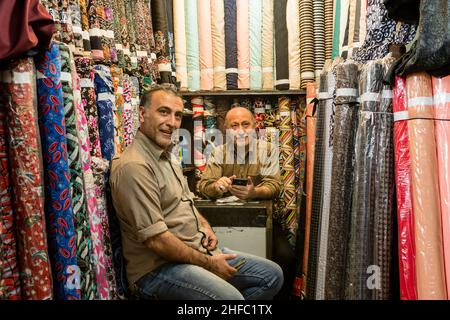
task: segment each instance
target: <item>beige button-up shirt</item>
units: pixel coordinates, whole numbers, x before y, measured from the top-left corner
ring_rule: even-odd
[[[113,159],[111,170],[110,182],[113,202],[120,225],[122,237],[123,252],[126,263],[128,281],[132,284],[145,274],[153,270],[167,261],[150,250],[144,243],[149,238],[169,230],[187,245],[201,252],[207,253],[201,244],[203,234],[199,213],[195,207],[189,188],[183,175],[181,167],[174,155],[162,149],[138,130],[134,141],[119,158]]]

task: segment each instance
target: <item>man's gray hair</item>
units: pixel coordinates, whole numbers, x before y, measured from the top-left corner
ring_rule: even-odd
[[[151,105],[151,101],[152,97],[155,92],[162,91],[168,94],[173,95],[182,99],[182,97],[178,91],[175,85],[171,84],[155,84],[150,87],[150,89],[146,90],[141,97],[140,102],[140,106],[142,106],[146,108]]]

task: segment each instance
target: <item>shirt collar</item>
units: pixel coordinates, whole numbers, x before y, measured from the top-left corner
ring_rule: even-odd
[[[170,153],[174,146],[173,142],[172,144],[169,148],[165,149],[164,149],[159,146],[152,140],[139,130],[138,130],[137,134],[136,132],[135,140],[138,141],[146,153],[153,157],[154,159],[159,160],[162,158],[170,159]]]

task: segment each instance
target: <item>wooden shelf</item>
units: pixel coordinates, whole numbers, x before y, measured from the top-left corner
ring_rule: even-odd
[[[277,95],[281,96],[288,95],[305,95],[307,90],[301,89],[299,90],[242,90],[238,90],[216,91],[180,91],[181,96],[251,96],[272,95]]]

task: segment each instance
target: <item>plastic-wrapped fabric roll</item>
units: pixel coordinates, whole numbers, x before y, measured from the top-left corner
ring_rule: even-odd
[[[227,89],[229,90],[238,89],[238,64],[237,41],[237,5],[236,0],[224,0],[225,34],[226,60],[226,69]]]
[[[340,31],[341,6],[341,0],[338,0],[334,1],[334,10],[333,16],[334,20],[333,33],[333,38],[332,55],[332,59],[334,59],[339,56]]]
[[[96,99],[98,115],[98,122],[99,136],[101,148],[101,153],[103,158],[111,161],[115,153],[114,132],[115,131],[113,110],[115,109],[115,105],[114,86],[113,86],[110,68],[104,65],[96,65],[94,68],[94,84],[96,95]]]
[[[332,111],[333,96],[334,88],[330,86],[331,82],[328,78],[333,76],[331,71],[329,72],[326,71],[321,74],[320,79],[318,96],[319,100],[316,123],[314,159],[313,182],[313,188],[311,204],[311,218],[309,232],[309,241],[308,264],[306,276],[306,297],[309,299],[316,299],[316,289],[319,254],[319,246],[322,211],[322,205],[324,194],[324,186],[325,174],[324,170],[325,164],[325,154],[326,144],[329,138],[329,129]]]
[[[123,70],[116,66],[112,65],[111,67],[112,83],[113,81],[115,100],[115,107],[113,110],[114,125],[115,133],[114,138],[116,153],[120,155],[124,150],[124,126],[123,122],[124,114],[123,79]]]
[[[146,61],[149,66],[150,70],[150,74],[148,75],[151,79],[152,83],[157,83],[160,78],[160,74],[158,69],[156,51],[156,45],[153,31],[152,16],[152,10],[150,0],[144,0],[144,4],[143,9],[144,15],[145,35],[146,33],[148,40],[149,38],[150,51],[147,51],[148,56],[141,60],[141,64]],[[176,74],[172,74],[171,83],[176,84]]]
[[[74,0],[79,3],[80,7],[81,19],[82,37],[83,41],[83,51],[82,55],[85,56],[90,56],[91,54],[91,50],[90,29],[90,20],[88,14],[88,1],[86,0]]]
[[[12,186],[10,176],[10,166],[8,163],[8,148],[6,118],[6,114],[9,104],[7,95],[8,89],[3,82],[2,74],[0,72],[0,88],[3,92],[0,96],[0,102],[4,107],[0,108],[0,170],[1,174],[0,189],[0,289],[1,287],[0,299],[5,300],[21,300],[21,293],[19,271],[16,242],[17,242],[15,219],[13,209]],[[9,75],[12,71],[8,70],[4,72]]]
[[[262,86],[262,0],[257,0],[255,1],[251,1],[251,5],[249,5],[249,34],[250,56],[250,89],[255,90],[261,90]]]
[[[226,90],[226,74],[225,70],[226,62],[225,31],[225,17],[224,0],[218,1],[211,1],[211,20],[212,42],[213,49],[214,83],[214,90]]]
[[[417,289],[416,278],[415,255],[414,216],[412,202],[411,164],[410,162],[408,130],[407,109],[406,80],[397,76],[394,91],[393,109],[394,113],[394,137],[395,159],[396,173],[395,171],[396,184],[397,206],[398,241],[399,263],[400,297],[403,300],[417,300]]]
[[[325,20],[324,13],[325,15],[324,0],[313,0],[313,11],[314,33],[314,54],[315,76],[318,77],[325,63]]]
[[[125,4],[124,0],[115,0],[116,5],[115,10],[115,28],[116,46],[118,53],[118,58],[119,66],[126,70],[131,67],[129,59],[130,53],[130,44],[128,27],[128,23],[132,24],[132,21],[128,22],[126,12]]]
[[[79,1],[86,1],[87,5],[87,11],[89,22],[89,31],[91,50],[92,58],[97,61],[105,59],[102,44],[102,35],[104,31],[101,27],[100,22],[101,17],[104,13],[103,6],[101,0],[92,0],[88,1],[84,0]]]
[[[415,225],[416,267],[418,299],[446,299],[446,295],[443,252],[440,204],[435,136],[435,127],[432,119],[434,115],[430,107],[433,106],[431,77],[424,73],[409,75],[406,80],[408,101],[408,115],[410,119],[408,125],[408,132],[411,161],[414,219]]]
[[[130,145],[133,139],[133,117],[131,99],[132,99],[131,88],[132,84],[131,83],[130,76],[124,73],[123,78],[123,97],[124,101],[123,114],[123,120],[124,142],[124,150]]]
[[[286,15],[287,0],[281,0],[279,1],[274,1],[274,17],[277,17],[277,21],[275,24],[274,33],[275,31],[275,57],[276,61],[275,84],[276,89],[281,90],[289,90],[289,64],[285,62],[289,61],[288,48],[288,35]]]
[[[299,102],[292,98],[291,99],[290,103],[291,119],[292,140],[293,156],[294,176],[295,196],[295,201],[297,209],[299,209],[301,204],[302,187],[300,184],[300,120],[301,120],[298,116]],[[295,233],[296,234],[297,229],[297,225],[293,225]],[[293,244],[295,245],[295,241]]]
[[[161,77],[160,82],[163,83],[172,83],[172,73],[170,61],[170,55],[168,43],[168,26],[166,8],[166,2],[163,0],[151,0],[151,10],[154,36],[156,49],[157,61],[158,69]]]
[[[306,89],[307,108],[306,109],[306,187],[306,197],[305,220],[305,229],[302,271],[302,291],[305,292],[306,279],[306,275],[308,271],[309,236],[311,220],[311,211],[313,184],[314,156],[315,135],[316,127],[316,119],[315,110],[318,100],[313,101],[317,95],[317,83],[308,83]]]
[[[274,86],[274,76],[273,72],[274,56],[274,14],[273,16],[274,5],[273,0],[263,0],[262,5],[262,47],[262,88],[266,90],[271,90]]]
[[[73,39],[72,44],[73,42],[73,50],[74,55],[82,55],[84,50],[83,41],[83,33],[82,24],[81,19],[82,21],[82,16],[80,6],[78,0],[69,0],[69,4],[70,16],[72,24]]]
[[[185,7],[184,9],[185,1],[183,0],[174,0],[174,7],[173,5],[174,13],[174,30],[175,46],[175,50],[176,72],[178,81],[180,81],[180,90],[187,90],[188,86],[187,73],[187,68],[186,35],[185,12]]]
[[[195,97],[191,99],[191,103],[194,114],[193,113],[194,127],[194,163],[195,167],[202,171],[203,171],[206,165],[206,161],[202,151],[203,151],[203,145],[205,141],[205,137],[203,121],[204,115],[204,104],[203,97]]]
[[[350,10],[351,2],[348,0],[342,0],[341,3],[341,7],[340,30],[340,37],[339,50],[340,56],[347,60],[348,57],[349,32],[350,16]]]
[[[132,76],[130,77],[131,83],[131,93],[132,97],[131,100],[132,107],[133,121],[133,137],[135,136],[140,125],[139,118],[139,113],[140,95],[139,82],[137,78]]]
[[[115,46],[114,25],[114,17],[115,13],[113,10],[113,6],[112,2],[116,0],[103,0],[104,8],[104,29],[107,31],[104,38],[108,48],[109,48],[109,53],[110,59],[112,63],[117,63],[118,59],[117,58],[117,50]]]
[[[447,297],[450,297],[450,178],[450,171],[449,162],[450,156],[448,143],[450,135],[450,123],[444,120],[450,120],[450,76],[440,78],[432,77],[434,101],[434,117],[438,119],[435,123],[437,153],[440,191],[440,204],[441,208],[444,251],[445,267],[447,283]]]
[[[72,198],[73,214],[74,225],[77,236],[77,263],[80,270],[80,287],[81,299],[86,300],[91,300],[96,298],[96,285],[94,279],[93,267],[91,263],[91,244],[90,239],[91,235],[87,200],[86,196],[83,176],[84,174],[81,160],[79,147],[80,143],[79,130],[77,126],[75,114],[73,81],[72,77],[71,62],[73,59],[68,47],[61,42],[59,47],[61,56],[61,79],[64,107],[64,115],[66,127],[67,150],[70,178],[70,186]]]
[[[237,16],[236,14],[237,46],[237,55],[238,89],[250,89],[250,59],[249,26],[249,0],[236,0]]]
[[[361,46],[362,42],[360,42],[360,32],[361,28],[360,24],[362,11],[362,2],[367,2],[364,0],[358,0],[353,4],[355,13],[354,18],[351,25],[349,34],[351,41],[349,52],[350,58],[353,54],[353,49]]]
[[[127,26],[128,36],[128,41],[129,47],[124,50],[124,55],[126,67],[126,73],[136,73],[138,68],[137,61],[137,55],[136,50],[140,49],[137,43],[136,33],[135,26],[136,24],[135,17],[132,5],[134,0],[124,0],[124,7]]]
[[[211,97],[204,97],[204,109],[205,131],[205,148],[204,152],[206,161],[208,161],[210,153],[212,149],[220,144],[220,141],[216,140],[212,141],[212,137],[214,136],[216,128],[217,121],[217,115],[216,108]]]
[[[30,300],[53,299],[53,289],[51,269],[47,243],[47,237],[44,207],[44,193],[43,168],[40,137],[37,120],[35,74],[33,58],[12,61],[9,66],[9,70],[3,72],[3,79],[9,98],[5,101],[7,114],[7,136],[9,144],[9,157],[14,210],[17,234],[17,255],[19,262],[19,270],[21,282],[21,294],[23,299]]]
[[[315,77],[314,60],[314,33],[313,10],[313,0],[303,0],[299,2],[300,37],[301,57],[301,64],[300,68],[301,76],[301,87],[304,88],[306,87],[306,83],[313,82]]]
[[[188,85],[188,89],[191,91],[195,91],[200,90],[200,76],[199,43],[198,25],[197,10],[197,1],[193,0],[185,0],[185,12],[186,32],[187,54],[187,63]]]
[[[287,0],[286,16],[287,28],[288,33],[289,71],[289,81],[291,90],[296,90],[300,89],[300,37],[299,4],[299,0]]]
[[[357,10],[357,2],[359,1],[350,1],[349,3],[348,24],[348,30],[346,35],[347,39],[347,57],[351,57],[352,55],[353,43],[354,39],[354,35],[356,20]]]
[[[259,130],[260,129],[264,129],[265,127],[264,121],[265,115],[265,103],[263,99],[259,98],[255,98],[253,104],[254,108],[254,114],[255,128]]]
[[[68,0],[58,0],[58,14],[60,15],[59,22],[61,29],[61,38],[60,40],[70,46],[73,51],[75,49],[74,42],[73,26],[71,16],[69,2]]]
[[[175,63],[174,46],[174,33],[173,12],[173,0],[166,0],[166,12],[167,16],[168,34],[168,38],[169,54],[172,74],[170,75],[172,76],[171,81],[172,84],[176,85],[177,81],[176,80],[176,67]]]
[[[109,5],[112,7],[113,17],[113,22],[112,20],[113,25],[114,39],[113,45],[115,50],[116,58],[116,62],[121,68],[125,68],[125,61],[123,49],[124,47],[122,43],[122,26],[120,21],[121,19],[121,15],[124,9],[123,5],[123,1],[111,0]]]
[[[330,199],[330,215],[328,231],[329,235],[328,240],[326,260],[326,270],[325,293],[324,298],[329,299],[342,299],[345,280],[345,264],[350,222],[351,202],[351,196],[353,187],[354,157],[355,148],[354,141],[356,129],[358,110],[357,95],[358,89],[358,64],[349,61],[345,63],[339,64],[336,68],[337,77],[336,82],[336,96],[335,100],[336,108],[334,120],[333,149],[334,151],[332,165],[332,183]]]
[[[61,85],[61,71],[60,52],[57,43],[53,43],[50,50],[36,57],[36,66],[38,74],[37,84],[39,123],[42,130],[42,147],[43,151],[46,198],[45,204],[48,226],[49,247],[54,260],[54,289],[56,298],[64,300],[80,300],[80,270],[77,264],[77,250],[76,235],[73,220],[73,211],[70,187],[69,169],[65,134],[66,130],[63,109],[63,99]]]
[[[200,90],[212,90],[214,86],[213,71],[213,49],[212,44],[211,21],[211,1],[207,0],[197,2],[199,34],[200,65]]]
[[[44,1],[40,1],[40,2],[47,10],[52,17],[52,20],[55,22],[54,27],[54,32],[53,39],[57,41],[61,41],[61,37],[62,37],[61,33],[61,29],[60,16],[59,11],[58,0],[46,0]]]

